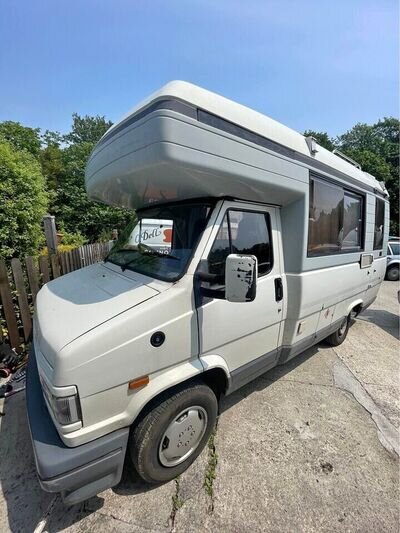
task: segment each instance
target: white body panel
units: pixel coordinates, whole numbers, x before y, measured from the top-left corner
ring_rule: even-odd
[[[384,189],[374,178],[320,147],[311,155],[304,137],[262,115],[188,84],[176,83],[167,86],[114,126],[95,149],[88,165],[86,183],[89,196],[107,203],[142,209],[150,204],[212,196],[218,198],[187,267],[180,278],[172,283],[157,280],[112,264],[94,265],[48,283],[38,294],[34,337],[40,374],[54,393],[77,388],[82,410],[82,425],[70,427],[56,425],[62,439],[69,446],[76,446],[133,423],[144,406],[159,393],[192,377],[219,368],[226,377],[229,391],[274,365],[291,357],[312,344],[353,309],[368,306],[375,297],[385,273],[387,232],[389,215],[388,202],[385,208],[385,232],[382,248],[373,250],[376,196],[383,197]],[[239,304],[217,299],[198,303],[195,276],[201,261],[207,258],[226,210],[233,206],[238,209],[268,213],[271,220],[273,259],[273,270],[257,279],[257,294],[254,301]],[[365,221],[363,229],[363,250],[310,258],[307,253],[310,172],[348,188],[364,197]],[[224,131],[171,108],[156,108],[147,115],[141,113],[169,96],[195,110],[206,110],[242,128],[241,132]],[[128,388],[129,381],[149,375],[149,384],[135,392]],[[150,343],[152,334],[162,330],[166,340],[159,348]],[[369,268],[360,268],[360,253],[371,253],[373,261]],[[271,139],[272,144],[260,145],[260,139],[247,136],[249,132]],[[283,298],[277,302],[276,280],[281,280]],[[155,235],[152,246],[163,246]]]

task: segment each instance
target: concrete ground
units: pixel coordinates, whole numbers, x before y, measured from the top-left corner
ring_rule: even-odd
[[[356,531],[362,532],[399,531],[399,472],[398,465],[400,412],[399,397],[399,344],[397,283],[385,282],[374,305],[356,320],[345,343],[336,349],[320,346],[309,350],[284,366],[275,369],[224,400],[216,433],[194,465],[177,480],[157,487],[146,486],[128,472],[119,486],[68,510],[62,506],[59,498],[41,492],[36,478],[26,422],[23,392],[11,397],[0,408],[4,415],[0,417],[0,532],[64,531],[73,532],[96,531],[137,532],[208,532]]]

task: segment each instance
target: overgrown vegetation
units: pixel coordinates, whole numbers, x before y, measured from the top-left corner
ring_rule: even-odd
[[[126,210],[109,207],[90,201],[87,197],[84,185],[84,174],[86,163],[96,143],[112,124],[100,116],[93,117],[74,114],[71,129],[65,136],[57,132],[46,131],[42,134],[39,128],[30,128],[17,122],[7,121],[0,123],[0,204],[2,208],[0,215],[0,256],[6,258],[31,254],[37,254],[44,245],[42,226],[42,218],[46,211],[56,216],[57,230],[63,234],[62,246],[73,248],[87,242],[94,242],[110,237],[112,228],[122,229],[131,217],[131,213]]]
[[[41,228],[42,218],[46,211],[48,203],[48,197],[46,193],[45,181],[38,161],[30,151],[17,149],[8,140],[0,138],[0,257],[5,258],[36,253],[43,241],[43,234]]]

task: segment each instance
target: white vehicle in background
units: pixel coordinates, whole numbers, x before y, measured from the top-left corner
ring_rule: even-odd
[[[66,504],[77,503],[119,482],[126,453],[144,481],[155,483],[171,480],[184,471],[199,455],[215,426],[219,399],[324,339],[335,347],[345,340],[352,318],[373,303],[385,274],[389,211],[386,187],[341,154],[334,154],[319,146],[313,138],[307,138],[263,115],[193,85],[174,81],[153,95],[107,131],[94,150],[86,169],[86,189],[91,199],[137,211],[105,261],[48,282],[37,295],[33,343],[27,380],[27,407],[37,470],[42,487],[49,492],[61,492]]]
[[[400,257],[400,238],[393,238],[389,237],[387,252],[387,261],[386,274],[385,276],[387,280],[392,281],[399,281]]]

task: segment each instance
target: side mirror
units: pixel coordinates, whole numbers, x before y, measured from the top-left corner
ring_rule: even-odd
[[[225,297],[227,301],[234,302],[242,302],[253,301],[256,296],[257,272],[257,258],[253,255],[247,255],[231,254],[226,258],[225,273]]]

